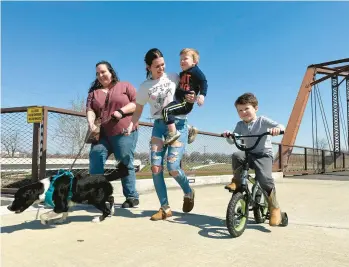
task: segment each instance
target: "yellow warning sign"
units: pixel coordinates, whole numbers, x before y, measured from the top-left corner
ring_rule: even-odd
[[[27,110],[27,123],[40,123],[42,121],[43,115],[43,108],[41,107],[28,107]]]

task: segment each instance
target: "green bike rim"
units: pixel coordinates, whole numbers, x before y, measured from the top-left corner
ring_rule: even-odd
[[[263,209],[262,210],[262,215],[266,216],[265,215],[267,214],[268,210],[268,203],[265,196],[263,194],[264,205],[265,205]]]
[[[244,199],[240,199],[238,203],[241,203],[241,212],[243,216],[240,220],[239,224],[238,225],[234,227],[236,231],[241,231],[244,227],[244,226],[246,223],[247,218],[246,217],[246,203]]]

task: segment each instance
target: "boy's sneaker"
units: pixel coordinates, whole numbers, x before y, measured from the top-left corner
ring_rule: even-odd
[[[165,145],[170,144],[177,140],[180,136],[181,135],[179,131],[176,130],[176,132],[169,132],[167,137],[165,139],[164,143]]]
[[[189,212],[193,209],[194,205],[195,191],[194,189],[190,189],[193,191],[191,193],[185,194],[184,199],[183,206],[182,210],[184,211],[182,212]]]
[[[194,142],[195,139],[198,133],[198,129],[192,126],[188,126],[188,144],[192,144],[190,143]]]

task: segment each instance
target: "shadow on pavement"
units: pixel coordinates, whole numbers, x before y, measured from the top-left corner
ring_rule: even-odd
[[[225,220],[215,217],[201,214],[177,212],[173,211],[173,216],[165,221],[169,223],[185,224],[199,228],[198,234],[206,238],[219,239],[227,239],[231,238],[225,224]],[[72,208],[71,213],[67,219],[67,220],[61,224],[68,224],[71,222],[91,222],[94,217],[100,215],[100,211],[93,207],[87,205],[79,208],[76,207]],[[27,221],[17,225],[5,226],[1,228],[1,233],[10,233],[22,230],[40,230],[54,228],[59,225],[52,222],[48,225],[42,225],[39,219],[33,218],[33,221]],[[141,210],[136,208],[132,209],[122,209],[120,204],[115,204],[115,209],[114,216],[117,216],[129,218],[143,218],[147,217],[149,218],[158,210]],[[252,229],[266,233],[270,233],[271,231],[263,226],[263,224],[256,224],[253,220],[249,220],[245,230]],[[93,216],[82,215],[74,216],[73,210],[84,210],[95,214]]]
[[[7,233],[11,233],[22,230],[38,230],[51,229],[57,227],[61,224],[68,224],[71,222],[90,222],[93,220],[94,216],[87,216],[85,215],[75,216],[71,214],[64,223],[60,223],[54,224],[54,220],[51,224],[47,225],[42,225],[40,221],[40,219],[37,219],[33,218],[33,221],[26,221],[20,224],[8,226],[5,226],[1,227],[1,232],[2,234]]]
[[[225,220],[219,218],[206,215],[191,213],[184,213],[180,212],[172,211],[173,216],[165,221],[169,223],[186,224],[199,228],[198,234],[202,236],[207,238],[218,239],[230,239],[231,237],[227,229],[225,224]],[[133,213],[131,209],[120,209],[115,209],[115,215],[113,216],[118,216],[130,218],[136,218],[151,217],[157,210],[146,210],[139,213]],[[262,224],[257,224],[253,221],[249,220],[245,230],[251,229],[267,233],[271,232],[270,230],[265,228]]]

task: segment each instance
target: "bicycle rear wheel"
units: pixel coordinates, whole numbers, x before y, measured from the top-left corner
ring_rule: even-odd
[[[226,221],[226,225],[229,232],[232,237],[239,237],[244,231],[246,227],[248,219],[249,210],[247,201],[245,196],[240,192],[233,194],[227,208]]]

